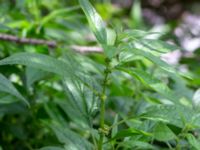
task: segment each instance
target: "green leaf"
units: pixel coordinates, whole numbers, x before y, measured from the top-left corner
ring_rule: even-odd
[[[154,129],[154,138],[159,141],[168,141],[176,138],[175,134],[174,134],[168,126],[161,122],[158,122],[158,123]]]
[[[107,28],[106,32],[107,30],[107,45],[109,45],[113,46],[114,45],[116,40],[116,36],[117,36],[115,31],[111,29]]]
[[[148,150],[146,149],[151,150],[158,150],[158,148],[156,148],[156,147],[152,145],[147,142],[141,141],[131,140],[127,140],[125,141],[124,141],[120,143],[119,142],[119,147],[123,148],[127,148],[131,149],[136,148],[134,149]]]
[[[118,53],[116,52],[120,52],[119,51],[116,47],[108,45],[103,45],[103,48],[106,56],[111,59],[112,58]]]
[[[63,77],[74,77],[81,78],[81,75],[78,76],[79,71],[81,71],[77,68],[81,68],[80,65],[75,67],[77,69],[74,69],[74,66],[71,61],[76,61],[72,58],[73,57],[69,58],[74,60],[59,60],[55,58],[51,57],[47,55],[34,53],[29,53],[23,52],[25,53],[18,53],[4,59],[0,61],[0,65],[10,65],[17,64],[24,65],[26,66],[35,68],[49,72],[57,74]],[[77,66],[77,63],[76,64]]]
[[[84,123],[88,123],[88,116],[90,116],[97,107],[96,104],[96,95],[93,93],[98,92],[94,89],[99,88],[98,85],[94,79],[90,76],[88,76],[86,72],[78,72],[84,70],[77,61],[72,58],[72,57],[67,59],[61,60],[56,59],[46,55],[41,54],[23,53],[20,53],[13,55],[0,61],[0,65],[15,64],[19,64],[24,65],[35,68],[61,75],[61,77],[64,77],[63,81],[65,88],[64,88],[68,97],[66,106],[64,109],[62,102],[60,103],[62,108],[67,112],[69,116],[75,116],[74,119],[79,121],[83,121],[84,119]],[[68,109],[65,108],[67,107]]]
[[[141,117],[144,118],[148,119],[162,122],[166,123],[182,128],[187,124],[190,124],[194,126],[198,125],[196,121],[196,124],[193,119],[194,119],[195,113],[191,108],[179,105],[155,105],[157,106],[152,106],[148,108],[147,109]]]
[[[66,149],[58,147],[52,146],[48,146],[46,147],[41,148],[38,150],[64,150]]]
[[[1,74],[0,75],[0,91],[3,92],[7,93],[18,98],[24,102],[28,105],[29,105],[28,101],[22,96],[12,84],[8,79]]]
[[[19,100],[19,99],[14,96],[13,96],[9,94],[0,93],[0,104],[10,104],[16,102],[20,101]]]
[[[126,30],[121,33],[119,33],[118,38],[119,41],[121,41],[128,38],[129,39],[133,40],[138,39],[144,38],[145,36],[153,34],[159,34],[161,33],[153,32],[148,32],[141,30]]]
[[[89,118],[94,111],[96,111],[97,107],[97,97],[88,87],[83,85],[83,83],[78,80],[77,80],[74,78],[64,78],[63,81],[64,88],[67,99],[64,101],[58,101],[58,103],[63,110],[65,112],[66,112],[69,117],[74,121],[84,126],[87,125],[88,125]],[[92,82],[95,83],[91,80],[87,80],[87,78],[83,78],[84,82],[87,82],[88,84],[92,84]]]
[[[41,25],[43,25],[53,19],[54,19],[59,16],[62,15],[69,13],[80,8],[81,7],[76,6],[72,7],[59,9],[53,11],[49,14],[47,16],[43,17],[41,21]]]
[[[7,104],[6,105],[4,104],[0,105],[0,118],[2,115],[9,114],[13,114],[11,115],[16,114],[27,114],[28,110],[27,112],[27,107],[23,105],[20,104],[22,103],[11,103]]]
[[[168,86],[152,76],[147,73],[146,72],[139,69],[131,68],[125,69],[127,68],[117,68],[135,77],[140,80],[143,84],[145,84],[164,96],[175,103],[178,103],[178,99],[179,99],[172,90],[170,90]]]
[[[127,62],[130,62],[138,60],[142,60],[144,58],[141,56],[135,55],[135,54],[129,51],[124,51],[120,52],[118,56],[120,57],[118,58],[121,65],[122,64],[123,64]]]
[[[195,106],[199,107],[200,103],[200,89],[199,89],[197,90],[196,90],[193,96],[193,100],[192,98],[194,105],[195,103]]]
[[[130,40],[131,46],[131,47],[137,49],[141,49],[143,51],[148,51],[152,53],[155,52],[157,52],[157,53],[153,53],[156,54],[158,53],[160,55],[160,53],[162,54],[166,53],[179,49],[179,47],[177,47],[177,46],[163,41],[156,39],[141,39],[135,38],[131,36],[133,38],[132,43]]]
[[[148,39],[140,39],[142,40],[138,40],[137,42],[143,45],[150,50],[156,51],[160,53],[165,53],[173,51],[178,49],[179,48],[175,45],[170,44],[160,40]]]
[[[142,25],[142,20],[143,16],[142,18],[142,12],[141,1],[139,0],[135,0],[133,3],[131,11],[132,23],[133,21],[134,25],[133,23],[134,27],[138,27]]]
[[[45,110],[51,119],[54,120],[54,121],[59,123],[63,125],[67,125],[67,123],[65,119],[60,112],[56,106],[56,104],[54,103],[48,103],[44,105]]]
[[[160,57],[155,56],[149,52],[147,51],[141,50],[143,49],[138,49],[133,46],[134,45],[130,43],[127,45],[128,44],[122,45],[121,49],[126,51],[130,51],[136,55],[142,56],[149,60],[165,71],[169,73],[174,73],[172,74],[178,75],[176,70],[171,66],[159,58]]]
[[[99,43],[103,44],[107,44],[107,35],[104,23],[101,17],[100,16],[88,0],[79,0],[79,2],[86,16],[91,28],[97,39]]]
[[[24,65],[35,68],[43,70],[54,73],[64,76],[68,74],[67,68],[67,64],[61,61],[46,55],[33,53],[28,53],[24,52],[26,53],[19,53],[12,55],[11,56],[4,59],[0,61],[0,65],[10,65],[17,64]]]
[[[115,116],[113,124],[114,126],[112,129],[111,136],[113,137],[117,134],[118,130],[118,125],[116,125],[118,121],[118,114],[116,115]]]
[[[196,139],[193,135],[188,133],[186,136],[189,143],[195,150],[200,150],[200,141]]]
[[[4,25],[5,24],[0,23],[0,31],[3,32],[12,31],[13,29]]]
[[[82,137],[78,134],[74,132],[66,127],[62,127],[62,126],[56,123],[53,123],[51,126],[52,130],[53,130],[57,137],[60,142],[67,145],[67,146],[70,145],[70,149],[69,146],[67,150],[92,150],[92,144],[88,142],[85,138]]]
[[[141,56],[142,56],[147,59],[153,63],[158,67],[164,72],[168,74],[175,82],[175,84],[177,88],[176,94],[181,97],[185,97],[189,99],[191,99],[191,90],[190,90],[187,88],[185,83],[180,76],[179,72],[173,67],[168,64],[162,60],[157,56],[156,56],[153,54],[151,52],[140,49],[135,48],[132,42],[127,44],[122,44],[120,49],[122,50],[131,52],[136,55]],[[188,101],[186,102],[190,103],[192,102]],[[181,91],[181,95],[180,93]]]
[[[44,78],[45,77],[49,75],[50,74],[46,72],[39,69],[34,68],[30,67],[27,67],[26,70],[26,85],[29,89],[33,83]]]
[[[144,131],[133,128],[128,128],[130,129],[125,129],[120,131],[112,138],[107,142],[109,142],[116,139],[128,137],[136,135],[151,136],[152,136],[152,134]]]

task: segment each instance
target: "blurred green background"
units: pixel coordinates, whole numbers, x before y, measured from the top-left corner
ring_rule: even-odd
[[[78,53],[74,54],[75,49],[74,46],[92,46],[99,47],[94,36],[89,29],[86,18],[76,0],[0,0],[0,37],[4,35],[13,35],[19,38],[30,38],[54,41],[56,42],[56,47],[50,47],[46,45],[40,45],[22,44],[0,38],[0,60],[15,53],[22,52],[40,53],[49,55],[55,57],[59,57],[67,54],[67,60],[71,55],[75,55],[76,59],[91,72],[99,72],[95,79],[101,79],[101,75],[103,71],[104,56],[98,53]],[[60,80],[57,76],[31,68],[16,65],[14,66],[1,66],[0,70],[30,102],[32,107],[28,108],[19,102],[19,100],[5,93],[0,93],[0,145],[3,150],[28,150],[37,149],[48,145],[61,146],[62,144],[55,135],[56,131],[49,126],[50,119],[51,120],[68,124],[72,129],[91,141],[88,134],[72,123],[68,113],[65,110],[67,104]],[[164,60],[178,69],[184,74],[192,77],[192,80],[185,78],[187,85],[193,92],[197,91],[200,85],[200,2],[197,0],[121,0],[91,0],[91,1],[105,22],[108,28],[113,28],[117,31],[128,29],[138,29],[146,31],[158,32],[163,33],[154,35],[163,40],[178,45],[179,49],[161,56]],[[106,117],[108,124],[112,124],[112,119],[115,115],[115,112],[121,112],[121,114],[136,114],[141,112],[148,104],[146,102],[157,102],[157,95],[151,91],[143,92],[147,87],[141,85],[136,81],[131,82],[123,75],[116,73],[112,76],[112,81],[109,92],[110,100],[107,104],[108,110],[108,115]],[[153,65],[148,62],[139,62],[128,65],[134,65],[159,74],[156,75],[163,80],[167,80],[164,75],[160,75]],[[94,126],[97,125],[97,117],[94,121]],[[175,87],[171,86],[176,90],[182,90]],[[130,87],[134,86],[134,90]],[[124,98],[124,101],[119,100]],[[94,114],[95,118],[98,115]],[[132,97],[134,101],[130,100]]]

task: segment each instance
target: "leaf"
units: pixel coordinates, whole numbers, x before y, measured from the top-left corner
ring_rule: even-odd
[[[4,59],[0,61],[0,65],[10,65],[17,64],[24,65],[26,66],[35,68],[49,72],[57,74],[63,77],[76,77],[80,79],[81,82],[81,76],[78,68],[81,68],[80,65],[75,67],[77,69],[74,69],[74,65],[72,65],[72,60],[68,61],[69,60],[59,60],[55,58],[51,57],[47,55],[34,53],[29,53],[23,52],[25,53],[18,53]],[[73,59],[73,60],[75,64],[75,61],[70,54],[71,58],[69,59]]]
[[[116,36],[117,36],[115,31],[113,30],[108,28],[106,31],[107,31],[107,45],[114,46],[116,40]]]
[[[0,61],[0,65],[9,65],[16,64],[25,65],[31,67],[32,67],[43,70],[54,73],[64,76],[68,74],[67,68],[67,64],[61,61],[46,55],[33,53],[29,53],[23,52],[25,53],[19,53],[12,55],[11,56],[4,59]]]
[[[138,55],[142,56],[151,61],[159,67],[165,71],[169,73],[174,73],[172,74],[178,75],[176,70],[171,66],[165,62],[160,59],[159,57],[155,56],[149,52],[148,51],[144,51],[140,49],[135,48],[133,45],[134,44],[129,43],[128,45],[125,44],[124,46],[122,45],[121,49],[126,51],[130,51],[136,55]]]
[[[193,103],[196,105],[194,106],[199,106],[200,104],[200,89],[196,90],[196,91],[193,96]]]
[[[133,149],[133,148],[138,149],[145,150],[149,149],[147,150],[158,150],[158,148],[156,148],[156,147],[152,145],[147,142],[141,141],[131,140],[127,140],[125,141],[124,141],[120,143],[119,142],[119,147]]]
[[[7,93],[18,98],[24,102],[28,105],[29,105],[28,101],[22,96],[12,84],[8,79],[1,74],[0,75],[0,91],[3,92]]]
[[[133,3],[131,11],[132,23],[133,21],[134,25],[133,23],[134,27],[138,27],[142,25],[142,17],[143,19],[142,14],[142,10],[140,9],[142,9],[141,5],[141,1],[139,0],[135,0]]]
[[[9,94],[0,94],[0,104],[11,104],[12,103],[20,101],[19,100],[19,99],[16,98],[16,97]]]
[[[69,147],[74,147],[70,149],[72,150],[92,150],[92,144],[88,142],[85,138],[81,137],[80,135],[65,127],[63,127],[60,125],[56,123],[53,123],[51,126],[52,129],[56,135],[59,141],[64,144],[69,145],[71,146]],[[70,150],[69,148],[66,150]]]
[[[48,146],[46,147],[41,148],[38,150],[64,150],[66,149],[58,147],[52,146]]]
[[[97,39],[99,43],[104,44],[106,45],[107,43],[107,35],[106,31],[105,26],[102,19],[94,8],[88,0],[79,0],[79,2],[86,16],[91,28]]]
[[[166,123],[182,128],[184,127],[186,123],[189,124],[193,125],[194,126],[199,124],[195,123],[193,124],[195,113],[191,108],[179,105],[157,105],[155,106],[151,106],[145,111],[141,117],[144,118],[148,119],[162,122]]]
[[[116,52],[120,52],[119,51],[116,47],[108,45],[103,45],[103,48],[106,56],[111,59],[112,58],[118,53]]]
[[[13,29],[9,27],[8,27],[5,25],[1,23],[0,24],[0,31],[2,32],[13,31]]]
[[[109,142],[116,139],[128,137],[136,135],[151,136],[152,136],[152,134],[144,131],[133,128],[128,128],[130,129],[125,129],[120,131],[112,138],[107,142]]]
[[[7,104],[6,105],[4,104],[0,104],[0,116],[6,114],[13,114],[11,115],[16,114],[27,114],[27,106],[26,108],[23,104],[22,106],[21,103],[11,103]]]
[[[154,129],[154,138],[159,141],[168,141],[176,138],[175,134],[172,132],[170,128],[163,123],[162,122],[158,122],[158,123]]]
[[[196,139],[192,134],[188,133],[186,136],[189,143],[194,149],[195,147],[195,150],[200,150],[200,144],[199,140]]]
[[[44,105],[45,110],[51,119],[63,125],[67,125],[67,123],[65,119],[60,112],[56,106],[58,106],[54,103],[48,103]]]
[[[47,16],[43,17],[41,21],[41,25],[43,25],[53,19],[63,14],[69,13],[75,10],[79,9],[79,7],[78,6],[74,6],[74,7],[65,8],[59,9],[53,11],[49,14]]]
[[[97,88],[99,88],[98,84],[96,84],[96,81],[90,76],[88,76],[86,71],[82,72],[84,70],[78,62],[71,57],[63,60],[59,60],[46,55],[41,54],[23,53],[19,53],[11,56],[0,61],[0,65],[13,64],[19,64],[24,65],[35,68],[54,73],[59,75],[62,77],[64,77],[63,81],[68,99],[66,106],[61,103],[60,104],[63,109],[67,112],[69,116],[75,116],[75,120],[79,121],[79,122],[84,120],[84,123],[88,123],[88,116],[90,116],[97,107],[96,104],[96,98],[95,91],[97,95],[96,87]],[[65,107],[64,109],[63,107],[64,105]],[[67,106],[68,109],[66,109]]]
[[[155,52],[164,53],[170,52],[175,50],[180,49],[178,46],[172,44],[156,39],[149,39],[145,37],[148,37],[149,35],[156,34],[160,34],[162,33],[152,32],[148,32],[140,30],[128,30],[121,33],[119,35],[118,40],[121,41],[125,40],[133,43],[132,46],[134,45],[134,48]]]
[[[26,70],[26,85],[29,89],[33,83],[44,78],[45,77],[49,75],[50,74],[46,72],[39,69],[34,68],[30,67],[27,67]]]
[[[131,43],[127,43],[129,44],[122,44],[120,49],[122,50],[131,52],[136,55],[141,56],[142,56],[155,64],[164,72],[168,74],[175,82],[175,84],[177,88],[176,94],[183,97],[185,96],[186,98],[191,99],[191,90],[190,90],[187,88],[185,83],[180,76],[180,75],[176,69],[168,64],[162,60],[157,56],[153,55],[151,52],[140,49],[135,48],[133,44]],[[186,101],[189,103],[190,103],[190,101]],[[181,95],[180,93],[181,91]]]
[[[167,98],[175,103],[178,103],[179,98],[174,94],[176,93],[173,93],[173,91],[169,89],[167,85],[166,85],[157,79],[147,73],[146,72],[139,69],[131,68],[125,69],[127,68],[118,68],[118,69],[123,71],[135,77],[141,81],[143,83],[149,86],[153,89]]]
[[[161,33],[153,32],[148,32],[141,30],[126,30],[121,33],[119,33],[118,38],[119,41],[121,41],[128,38],[128,39],[132,39],[132,40],[144,38],[145,36],[153,34],[159,34]]]
[[[65,93],[67,97],[66,101],[58,101],[58,103],[63,110],[65,112],[66,112],[69,117],[74,121],[84,126],[87,125],[89,125],[89,118],[93,112],[97,109],[97,96],[87,87],[83,85],[83,83],[73,78],[65,78],[64,77],[63,82]],[[87,78],[85,78],[85,82],[89,83],[87,84],[92,84],[92,80],[87,80]]]
[[[124,51],[120,52],[118,56],[119,56],[119,60],[120,64],[123,64],[127,62],[130,62],[138,60],[142,60],[144,58],[141,56],[135,55],[134,53],[127,51]]]
[[[118,132],[118,125],[116,125],[118,121],[118,114],[116,114],[114,119],[113,125],[114,127],[112,128],[111,137],[114,137],[117,133]],[[115,126],[116,125],[116,126]]]
[[[165,53],[173,51],[179,49],[177,46],[170,44],[166,42],[160,40],[148,39],[140,39],[142,40],[138,40],[137,42],[143,45],[150,50],[156,51],[160,53]]]

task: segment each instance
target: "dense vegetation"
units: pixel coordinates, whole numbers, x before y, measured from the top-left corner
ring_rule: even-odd
[[[179,45],[180,43],[172,33],[175,23],[171,22],[165,26],[165,34],[151,29],[150,24],[146,23],[142,18],[141,4],[139,0],[135,0],[132,7],[127,9],[118,7],[109,1],[102,2],[98,1],[92,3],[88,0],[71,1],[57,0],[50,1],[46,0],[10,0],[2,1],[0,7],[1,18],[0,23],[0,110],[0,150],[30,150],[34,149],[49,150],[143,150],[151,149],[156,150],[169,149],[184,150],[200,150],[200,144],[200,111],[199,107],[200,93],[198,89],[200,85],[199,50],[187,56],[186,52],[181,52],[180,61],[170,65],[165,53],[171,54],[182,49]]]

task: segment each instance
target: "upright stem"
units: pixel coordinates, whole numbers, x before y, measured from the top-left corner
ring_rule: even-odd
[[[105,107],[106,93],[105,94],[107,82],[109,73],[110,73],[109,66],[109,62],[107,62],[105,72],[105,76],[103,82],[103,87],[100,97],[100,101],[101,99],[100,104],[100,137],[98,145],[98,150],[102,150],[103,144],[104,135],[105,133],[103,132],[104,128],[104,124],[105,112]]]
[[[176,139],[176,145],[175,150],[181,150],[180,141],[178,136]]]

